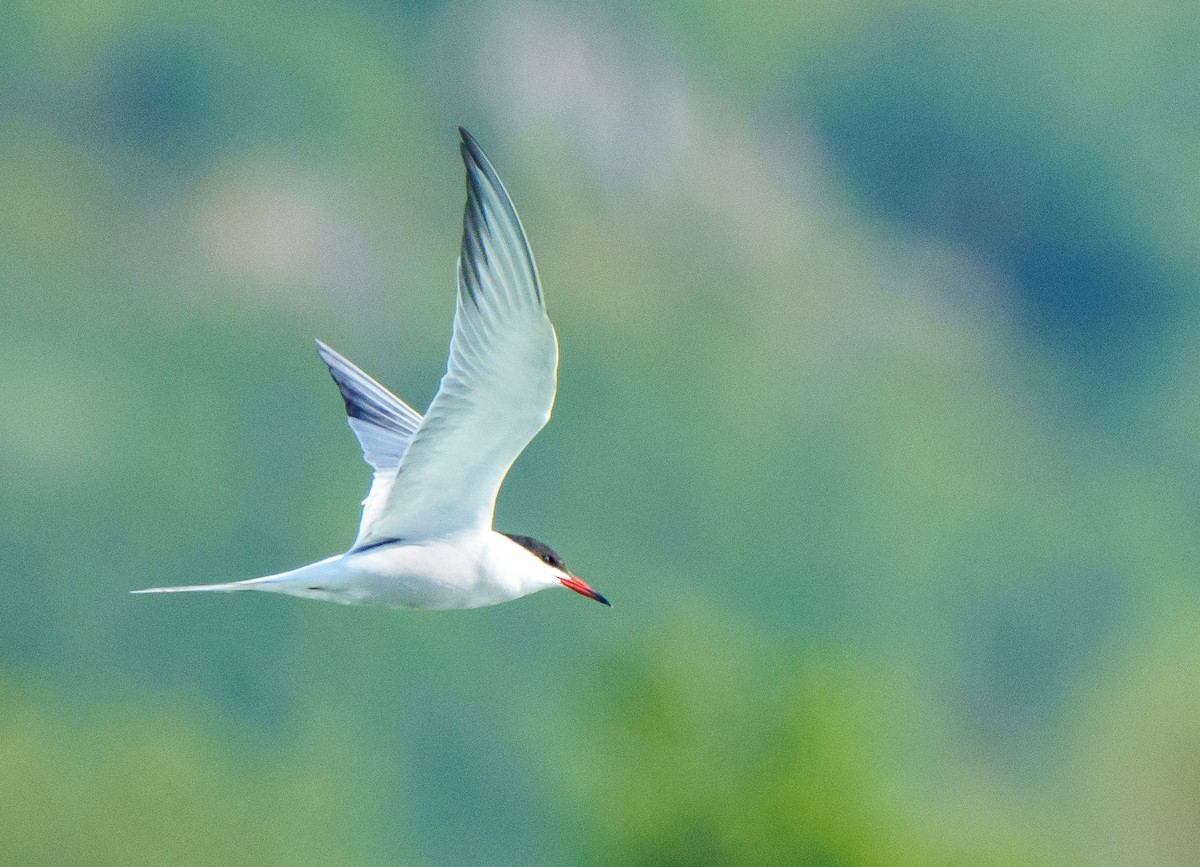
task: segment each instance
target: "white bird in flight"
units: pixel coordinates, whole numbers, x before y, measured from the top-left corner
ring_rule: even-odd
[[[467,192],[455,314],[447,371],[424,417],[326,344],[318,340],[318,350],[344,397],[349,422],[374,473],[356,540],[348,551],[287,572],[250,580],[204,585],[150,588],[133,593],[265,591],[347,604],[377,604],[416,609],[476,608],[501,603],[559,585],[607,605],[609,601],[571,573],[550,547],[528,536],[504,534],[492,530],[495,497],[512,463],[549,419],[556,391],[557,339],[546,311],[533,257],[515,209],[501,180],[470,134],[460,128]]]

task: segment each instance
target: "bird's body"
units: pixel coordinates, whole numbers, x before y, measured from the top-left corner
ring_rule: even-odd
[[[569,572],[553,549],[527,536],[507,535],[491,529],[497,492],[512,462],[549,419],[556,389],[557,340],[546,313],[534,262],[517,214],[495,171],[468,133],[461,131],[468,195],[458,273],[459,288],[447,374],[424,417],[320,340],[317,348],[341,391],[350,424],[374,473],[355,544],[346,552],[284,573],[246,581],[140,590],[135,593],[264,591],[347,604],[378,604],[417,609],[472,608],[498,604],[559,584],[608,605],[607,600]]]
[[[494,531],[468,532],[409,543],[395,542],[359,551],[350,551],[276,575],[224,584],[158,588],[147,592],[234,591],[251,590],[271,592],[345,604],[377,604],[409,608],[438,610],[481,607],[506,602],[561,583],[558,579],[528,568],[528,552],[508,537]]]

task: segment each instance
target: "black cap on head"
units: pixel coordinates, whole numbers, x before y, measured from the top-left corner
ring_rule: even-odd
[[[550,566],[566,571],[566,567],[562,559],[552,548],[530,536],[509,534],[505,533],[506,536]]]

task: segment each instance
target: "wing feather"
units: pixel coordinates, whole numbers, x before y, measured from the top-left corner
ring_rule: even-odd
[[[323,341],[317,339],[318,351],[328,368],[343,397],[349,424],[362,446],[365,460],[376,470],[396,468],[422,421],[422,415]]]
[[[358,536],[354,547],[361,547],[365,529],[373,525],[384,510],[402,458],[423,420],[419,413],[323,341],[317,340],[318,351],[339,388],[345,404],[348,423],[359,441],[366,461],[374,470],[371,487],[363,503],[364,508]]]
[[[512,463],[550,417],[555,394],[558,351],[554,330],[546,313],[535,263],[515,208],[494,169],[467,132],[461,129],[467,196],[458,272],[458,293],[447,371],[424,419],[402,456],[384,506],[368,525],[365,519],[356,545],[361,547],[391,538],[429,538],[469,528],[490,528],[498,489]]]

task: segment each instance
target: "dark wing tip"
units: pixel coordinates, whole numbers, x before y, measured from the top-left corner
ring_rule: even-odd
[[[460,127],[461,142],[460,147],[463,161],[467,169],[468,190],[475,188],[474,194],[478,197],[484,196],[486,191],[495,196],[504,210],[508,212],[511,219],[519,223],[510,197],[494,167],[473,136],[464,128]]]
[[[362,399],[363,396],[345,369],[350,363],[334,349],[320,339],[316,339],[319,355],[325,364],[343,399],[348,417],[379,424],[381,420],[377,411],[373,413],[370,403]]]
[[[461,136],[460,149],[463,161],[468,171],[468,185],[489,186],[503,191],[503,186],[494,168],[472,135],[460,126],[459,131]],[[507,198],[506,191],[500,198]]]
[[[464,127],[459,127],[461,139],[460,149],[466,170],[467,204],[464,214],[464,236],[460,260],[462,264],[467,297],[477,304],[478,269],[491,267],[488,262],[489,247],[506,248],[513,262],[521,262],[529,281],[536,304],[542,306],[544,302],[534,260],[514,205],[496,170],[470,133]],[[493,212],[491,217],[485,214],[484,201]]]
[[[461,126],[458,128],[460,135],[460,147],[464,160],[469,166],[473,163],[479,165],[485,165],[487,161],[475,139],[470,132]]]
[[[414,432],[421,418],[415,411],[355,365],[323,341],[317,339],[318,352],[339,390],[344,402],[347,416],[409,436]]]

